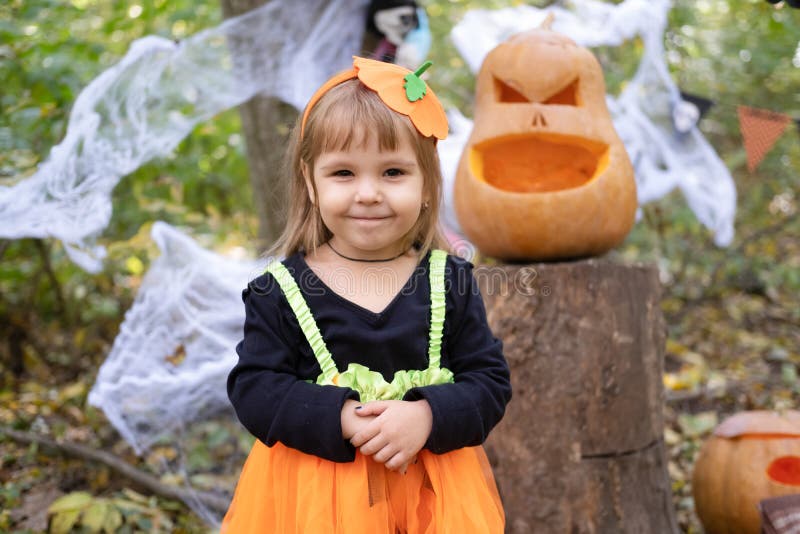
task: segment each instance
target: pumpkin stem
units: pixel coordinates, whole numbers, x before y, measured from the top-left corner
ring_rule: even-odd
[[[417,77],[421,76],[432,64],[432,62],[430,61],[425,61],[414,73]]]
[[[551,30],[551,27],[553,22],[555,18],[555,14],[553,12],[549,12],[546,17],[540,25],[540,29],[547,30]]]

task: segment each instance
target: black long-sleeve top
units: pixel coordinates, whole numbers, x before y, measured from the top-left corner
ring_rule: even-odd
[[[251,282],[243,292],[246,315],[243,340],[237,346],[239,361],[228,376],[228,395],[242,424],[258,439],[270,446],[279,441],[285,445],[335,462],[354,461],[355,448],[341,436],[341,409],[346,399],[359,399],[358,393],[350,388],[313,384],[322,371],[290,306],[272,275],[266,273]],[[403,400],[428,400],[433,416],[432,431],[424,447],[435,453],[443,453],[463,447],[481,444],[501,418],[511,395],[508,367],[502,352],[502,343],[492,335],[487,323],[484,305],[472,272],[473,264],[454,256],[448,256],[445,271],[446,311],[440,363],[454,373],[455,383],[413,388],[406,393]],[[344,298],[326,286],[309,267],[301,253],[296,253],[283,262],[297,282],[339,370],[344,371],[350,363],[361,363],[391,381],[396,370],[427,369],[430,319],[429,253],[421,262],[394,300],[381,313],[374,313]]]

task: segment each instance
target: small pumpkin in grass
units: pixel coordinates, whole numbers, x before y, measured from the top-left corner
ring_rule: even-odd
[[[543,27],[515,35],[491,51],[484,60],[477,79],[474,129],[460,160],[454,190],[456,212],[465,235],[486,255],[508,260],[541,260],[598,255],[614,247],[624,239],[634,222],[637,203],[633,170],[624,146],[616,132],[606,105],[605,85],[601,67],[592,53],[566,37]]]
[[[723,421],[715,430],[711,438],[705,443],[695,464],[692,483],[696,512],[708,534],[729,533],[756,534],[760,533],[760,515],[757,506],[761,500],[777,496],[800,493],[800,411],[789,411],[781,413],[765,411],[748,411],[739,413]]]

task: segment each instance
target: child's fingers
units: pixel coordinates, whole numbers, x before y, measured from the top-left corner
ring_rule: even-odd
[[[387,408],[389,404],[384,401],[372,401],[374,402],[363,403],[360,407],[355,409],[355,413],[360,416],[367,416],[372,415],[376,416],[382,414]]]
[[[377,435],[371,439],[366,441],[361,445],[359,450],[363,454],[367,456],[372,456],[378,452],[389,444],[389,442],[385,435]]]
[[[354,434],[350,441],[351,444],[356,447],[360,447],[374,438],[379,434],[381,430],[380,426],[369,423],[366,427]]]
[[[385,462],[383,462],[386,468],[391,470],[395,470],[401,473],[405,474],[406,471],[409,464],[408,456],[402,451],[398,451],[390,458]]]
[[[399,454],[396,448],[391,445],[392,444],[387,444],[382,448],[374,454],[373,453],[372,458],[375,462],[386,464],[387,468],[394,469],[394,467],[390,467],[387,462],[396,458]]]

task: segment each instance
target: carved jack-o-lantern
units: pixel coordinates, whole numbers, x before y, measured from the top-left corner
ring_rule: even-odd
[[[604,79],[600,65],[592,54],[566,37],[545,29],[537,29],[516,35],[492,50],[484,60],[477,80],[474,128],[460,161],[454,191],[456,213],[466,236],[486,255],[511,260],[570,258],[600,254],[614,247],[624,239],[633,224],[637,204],[633,171],[624,146],[615,131],[606,105]]]
[[[712,437],[705,443],[695,464],[692,483],[696,511],[708,534],[735,532],[745,534],[758,534],[760,530],[760,515],[757,506],[760,501],[771,497],[800,493],[800,411],[788,411],[781,414],[763,411],[740,412],[727,419],[717,427]]]

